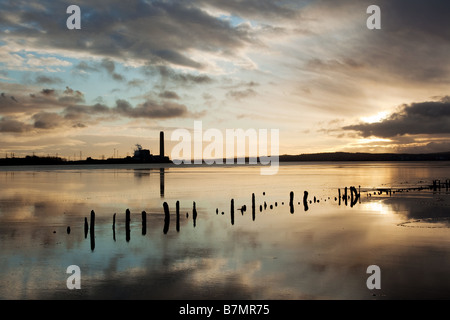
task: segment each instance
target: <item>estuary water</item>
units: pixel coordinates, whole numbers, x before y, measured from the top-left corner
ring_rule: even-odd
[[[323,299],[447,299],[450,295],[450,195],[445,183],[450,177],[450,162],[304,162],[300,163],[281,163],[277,175],[261,175],[259,166],[214,166],[136,165],[0,167],[0,299],[271,299],[276,300]],[[67,267],[78,265],[80,289],[69,289]],[[85,233],[85,219],[90,226],[91,210],[95,213],[94,231]],[[367,269],[374,264],[380,269],[375,280]],[[163,202],[168,204],[170,221],[164,214]],[[379,289],[368,286],[368,280],[379,285]],[[130,212],[129,228],[126,222],[126,209]],[[429,189],[434,180],[439,180],[436,185],[436,189]],[[176,214],[177,200],[180,208],[178,218]],[[347,186],[347,199],[342,199]]]

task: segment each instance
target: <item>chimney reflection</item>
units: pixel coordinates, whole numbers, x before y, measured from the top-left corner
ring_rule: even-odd
[[[165,174],[164,170],[165,170],[164,168],[160,168],[160,197],[163,198],[164,198],[164,189],[165,189],[164,185],[165,181],[165,177],[164,174]]]

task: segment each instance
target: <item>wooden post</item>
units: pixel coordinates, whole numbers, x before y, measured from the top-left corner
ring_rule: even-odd
[[[230,207],[231,206],[230,210],[231,218],[231,224],[234,225],[234,199],[231,199],[231,203]]]
[[[94,251],[95,247],[95,213],[92,209],[91,213],[90,228],[90,237],[91,251]]]
[[[196,226],[197,212],[196,208],[196,204],[197,203],[193,202],[193,224],[194,228]]]
[[[146,235],[146,212],[144,211],[142,211],[142,235]]]
[[[115,234],[115,225],[116,213],[114,213],[113,218],[113,223],[112,227],[113,233],[113,240],[116,241]]]
[[[252,219],[254,222],[255,218],[255,195],[256,194],[252,193]]]
[[[179,232],[180,228],[180,204],[178,200],[176,203],[176,231]]]
[[[294,212],[294,193],[292,190],[290,193],[290,204],[289,202],[290,209],[290,213],[293,214]]]
[[[350,187],[351,199],[351,207],[353,207],[358,201],[358,193],[356,187],[352,186]]]
[[[308,191],[304,191],[303,201],[304,211],[308,211],[309,207],[308,209]]]
[[[170,221],[170,216],[169,207],[166,201],[165,203],[164,201],[163,205],[165,217],[164,220],[164,224],[163,233],[166,235],[169,229]]]
[[[341,191],[339,187],[338,192],[339,205],[341,205]]]
[[[348,198],[347,191],[347,187],[345,187],[344,192],[344,200],[346,207],[347,205]]]
[[[88,231],[89,229],[87,217],[85,217],[84,224],[84,228],[85,238],[87,238]]]
[[[90,220],[90,232],[93,232],[94,231],[95,223],[95,214],[94,210],[91,211]]]
[[[128,209],[126,209],[126,222],[125,220],[126,226],[126,241],[128,242],[130,239],[130,223],[131,219],[130,214],[130,210]]]

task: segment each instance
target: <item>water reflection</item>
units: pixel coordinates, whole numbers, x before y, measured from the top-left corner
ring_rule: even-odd
[[[445,222],[449,215],[449,196],[444,187],[428,190],[379,194],[376,188],[397,186],[401,183],[415,181],[445,180],[449,167],[409,170],[406,177],[404,167],[383,166],[341,167],[331,165],[281,166],[279,176],[262,177],[254,173],[260,169],[224,168],[170,168],[170,175],[159,168],[109,170],[17,172],[0,176],[0,251],[4,259],[0,260],[0,283],[8,284],[0,288],[0,299],[20,298],[187,299],[315,299],[320,298],[347,299],[373,299],[373,292],[365,287],[367,265],[377,264],[383,273],[382,289],[374,298],[446,298],[450,289],[447,270],[450,259],[450,236],[448,228],[404,228],[402,222],[438,218]],[[81,266],[84,287],[79,293],[65,289],[65,268],[73,263]],[[92,211],[91,236],[88,241],[89,226],[87,214]],[[175,227],[170,228],[170,221],[174,217]],[[159,179],[153,179],[154,173],[159,171]],[[66,231],[67,226],[71,227],[70,235]],[[251,206],[251,215],[246,206]]]
[[[164,168],[160,168],[160,197],[163,198],[164,198],[164,194],[165,186],[164,187],[165,181],[165,170]]]

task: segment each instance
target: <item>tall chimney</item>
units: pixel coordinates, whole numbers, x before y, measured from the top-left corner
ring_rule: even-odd
[[[162,131],[160,131],[160,156],[163,157],[164,157],[164,132]]]

